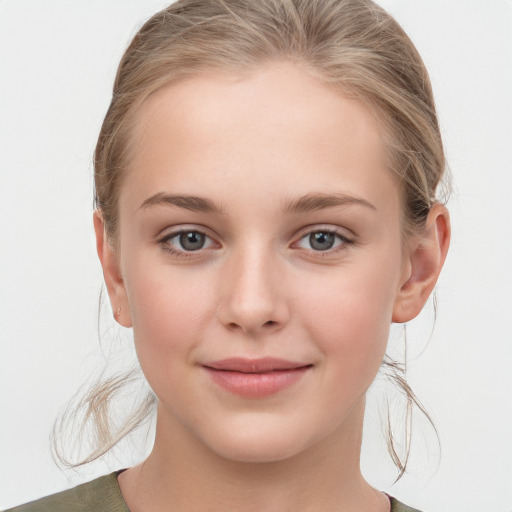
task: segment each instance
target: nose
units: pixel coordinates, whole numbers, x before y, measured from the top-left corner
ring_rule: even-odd
[[[229,330],[238,330],[247,334],[256,335],[274,332],[282,329],[289,319],[289,312],[285,297],[285,289],[283,275],[276,257],[269,251],[252,247],[247,247],[242,250],[233,253],[222,268],[221,277],[220,294],[217,312],[218,319]]]

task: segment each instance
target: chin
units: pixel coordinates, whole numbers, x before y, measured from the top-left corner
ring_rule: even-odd
[[[250,463],[268,463],[286,460],[293,457],[306,450],[319,440],[312,439],[310,434],[297,430],[290,426],[279,425],[259,425],[254,422],[244,428],[240,425],[236,428],[230,429],[230,433],[226,436],[226,431],[218,432],[210,432],[208,438],[204,440],[211,450],[223,458],[237,462]]]
[[[301,452],[302,449],[289,443],[285,445],[281,442],[270,442],[266,440],[259,442],[256,441],[243,443],[232,442],[227,446],[217,447],[217,453],[224,458],[233,461],[243,463],[271,463],[285,460],[291,458]]]

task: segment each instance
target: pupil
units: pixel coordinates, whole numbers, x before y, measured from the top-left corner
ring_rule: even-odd
[[[187,232],[185,233],[181,233],[179,240],[181,245],[185,250],[192,251],[198,250],[202,248],[204,244],[205,238],[203,234],[196,232]]]
[[[332,248],[334,244],[334,234],[321,232],[315,232],[317,233],[312,233],[309,237],[310,244],[312,248],[319,251],[323,251],[328,250]]]

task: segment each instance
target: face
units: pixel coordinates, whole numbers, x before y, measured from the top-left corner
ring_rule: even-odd
[[[411,269],[401,236],[399,190],[386,165],[386,155],[378,125],[362,105],[325,86],[294,65],[284,63],[270,66],[243,78],[211,73],[159,91],[147,100],[136,116],[129,165],[120,194],[119,244],[114,255],[116,274],[109,288],[114,308],[122,307],[119,321],[133,329],[137,353],[143,370],[159,401],[158,426],[225,457],[238,460],[263,461],[289,457],[330,438],[353,435],[354,424],[360,425],[365,393],[378,371],[385,350],[390,323]]]

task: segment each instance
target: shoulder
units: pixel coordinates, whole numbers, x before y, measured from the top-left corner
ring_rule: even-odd
[[[104,512],[129,512],[120,492],[119,486],[117,482],[117,473],[113,473],[65,491],[45,497],[35,501],[6,510],[5,512],[96,512],[100,510]]]
[[[395,498],[389,496],[391,505],[390,512],[420,512],[420,511],[414,508],[412,508],[400,502]]]

